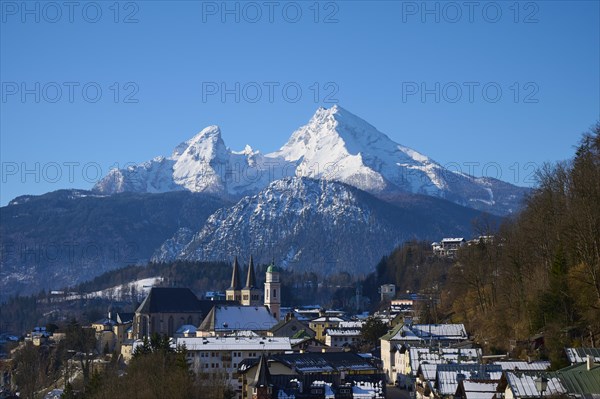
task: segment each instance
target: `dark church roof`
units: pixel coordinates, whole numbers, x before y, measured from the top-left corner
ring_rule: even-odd
[[[239,274],[240,274],[238,261],[236,256],[234,260],[232,277],[231,281],[230,290],[241,290],[241,283]]]
[[[137,309],[135,313],[193,313],[202,312],[203,306],[194,293],[188,288],[154,287],[152,287],[148,295]]]
[[[254,268],[254,264],[252,254],[250,257],[250,262],[249,264],[247,276],[245,289],[249,289],[256,288],[256,280]]]
[[[251,386],[256,387],[268,387],[271,383],[271,376],[268,367],[266,358],[263,353],[260,358],[258,366],[258,370],[253,382],[252,382]]]

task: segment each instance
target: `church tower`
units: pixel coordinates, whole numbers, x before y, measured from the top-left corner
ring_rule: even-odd
[[[268,307],[270,312],[276,320],[280,320],[281,291],[280,274],[279,269],[276,265],[275,267],[274,262],[267,268],[266,274],[265,291],[264,296],[265,300],[264,304]]]
[[[253,259],[251,254],[248,270],[245,287],[241,291],[241,304],[244,306],[262,306],[261,290],[257,287],[255,275]]]
[[[234,260],[232,276],[231,283],[230,287],[226,291],[226,299],[229,301],[236,301],[241,302],[242,297],[241,290],[240,272],[237,257],[237,255]]]

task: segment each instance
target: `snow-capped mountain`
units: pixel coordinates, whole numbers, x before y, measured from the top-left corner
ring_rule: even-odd
[[[169,158],[160,157],[148,162],[123,170],[113,170],[94,187],[95,191],[107,194],[125,191],[144,192],[160,192],[180,190],[209,193],[238,200],[242,195],[255,194],[273,181],[284,177],[295,176],[343,182],[383,198],[389,198],[402,193],[415,193],[443,198],[458,204],[501,215],[509,214],[519,209],[521,201],[527,190],[492,178],[478,178],[447,169],[423,154],[394,142],[386,135],[362,119],[337,105],[329,109],[319,108],[307,124],[295,131],[285,145],[273,153],[263,154],[248,147],[236,153],[225,146],[218,127],[210,126],[189,140],[178,145]]]
[[[527,189],[519,187],[491,178],[477,178],[455,171],[450,171],[426,156],[414,150],[394,142],[386,135],[359,117],[338,106],[328,109],[320,108],[306,125],[294,132],[288,142],[278,151],[267,155],[273,158],[281,158],[296,165],[295,174],[299,176],[338,181],[349,184],[383,198],[388,198],[401,193],[415,193],[443,198],[458,204],[501,215],[509,214],[520,208],[520,202]]]
[[[181,190],[219,195],[225,197],[239,197],[246,194],[255,193],[266,186],[271,180],[281,178],[287,162],[281,159],[273,161],[247,145],[243,151],[235,152],[225,146],[219,127],[209,126],[189,140],[179,144],[168,158],[160,156],[150,161],[123,169],[114,169],[94,187],[94,191],[111,194],[127,191],[157,193]]]
[[[447,231],[470,236],[470,222],[480,213],[439,199],[406,194],[411,204],[404,209],[381,200],[368,193],[343,183],[332,181],[293,177],[277,180],[254,196],[246,196],[233,206],[219,209],[209,217],[202,228],[185,244],[189,230],[182,230],[155,252],[152,261],[165,262],[177,259],[186,260],[216,260],[229,259],[235,254],[253,254],[256,262],[269,262],[274,257],[282,267],[322,273],[332,273],[343,271],[354,273],[366,273],[373,269],[382,256],[388,253],[399,243],[412,239],[435,238]],[[448,216],[440,219],[437,209]]]

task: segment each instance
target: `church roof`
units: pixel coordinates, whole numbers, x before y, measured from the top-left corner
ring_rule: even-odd
[[[257,387],[268,387],[271,383],[271,376],[268,368],[266,356],[263,353],[260,358],[258,366],[258,370],[254,380],[250,386]]]
[[[249,289],[256,288],[256,280],[254,268],[254,264],[252,254],[250,257],[250,261],[248,269],[247,277],[246,282],[245,289]]]
[[[138,313],[184,313],[201,312],[202,308],[201,303],[193,292],[188,288],[154,287],[153,286],[147,296],[135,312]]]
[[[198,329],[202,331],[207,331],[222,332],[245,330],[262,331],[266,331],[273,327],[277,322],[265,306],[227,306],[217,305],[212,308],[201,324]]]
[[[240,274],[238,261],[236,256],[234,260],[232,276],[230,288],[228,289],[238,290],[242,289],[241,288],[241,283],[239,274]]]

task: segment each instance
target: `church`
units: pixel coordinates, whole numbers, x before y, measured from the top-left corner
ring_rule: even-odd
[[[251,255],[247,272],[245,285],[243,288],[240,277],[240,269],[237,257],[234,260],[230,287],[226,291],[226,299],[229,301],[237,301],[243,306],[266,306],[273,317],[278,321],[280,320],[281,294],[280,269],[273,262],[268,267],[266,271],[266,278],[264,287],[264,291],[257,286],[253,258]]]

